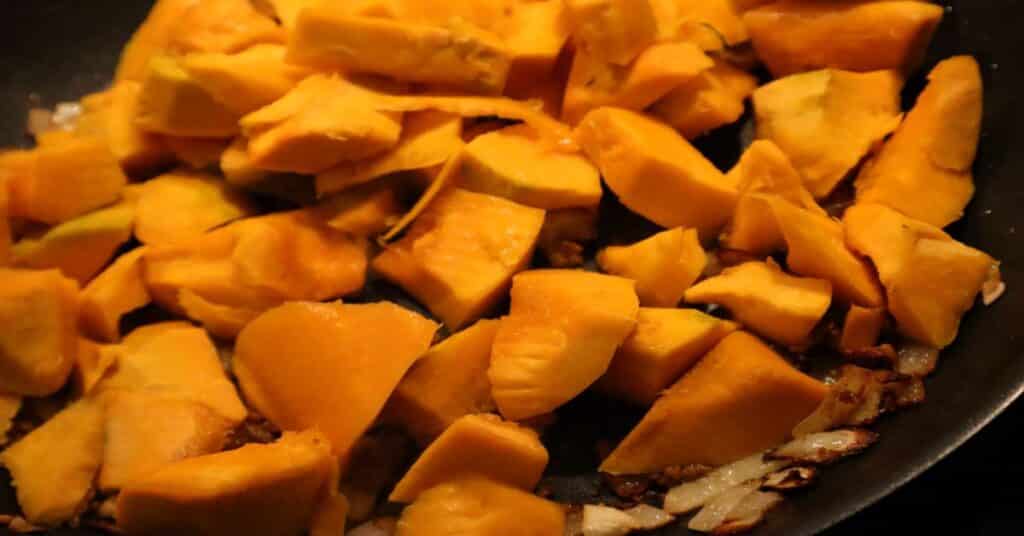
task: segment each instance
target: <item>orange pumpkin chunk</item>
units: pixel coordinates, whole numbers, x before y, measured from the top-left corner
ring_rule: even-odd
[[[237,192],[216,176],[199,172],[178,171],[160,176],[145,183],[136,204],[135,234],[142,243],[152,245],[169,244],[199,237],[212,228],[252,214],[256,211],[244,194]]]
[[[882,330],[886,322],[887,314],[885,308],[865,308],[853,304],[848,312],[844,322],[839,345],[841,351],[850,352],[871,348],[877,345]]]
[[[736,122],[745,112],[745,101],[757,87],[757,78],[750,74],[724,61],[717,60],[710,68],[704,71],[694,79],[675,88],[651,107],[651,113],[676,129],[686,138],[691,140],[720,127]]]
[[[673,307],[679,304],[685,292],[701,275],[707,264],[707,257],[700,243],[696,230],[678,228],[655,235],[634,245],[608,247],[600,252],[597,261],[605,272],[635,280],[641,305],[653,307]]]
[[[104,342],[115,342],[120,338],[119,321],[124,314],[147,305],[152,300],[143,280],[141,259],[146,250],[142,247],[121,256],[87,285],[82,291],[79,321],[80,327],[89,335]]]

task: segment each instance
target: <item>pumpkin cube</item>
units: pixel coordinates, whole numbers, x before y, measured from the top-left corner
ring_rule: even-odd
[[[200,172],[179,171],[162,175],[145,183],[136,204],[135,236],[144,244],[151,245],[170,244],[200,237],[207,231],[224,224],[253,214],[256,210],[244,194],[234,190],[217,176]]]
[[[641,421],[605,460],[599,469],[612,474],[642,474],[660,471],[670,466],[696,464],[722,466],[776,445],[788,439],[793,427],[815,410],[824,398],[827,388],[824,384],[800,372],[758,339],[744,332],[737,332],[725,338],[695,367],[660,397]]]
[[[696,26],[704,26],[712,31],[717,47],[734,46],[746,42],[749,37],[741,16],[738,4],[740,0],[670,0],[666,2],[654,2],[660,9],[659,18],[663,26],[667,26],[667,36],[687,37],[686,31]]]
[[[853,352],[871,348],[876,346],[887,318],[887,311],[883,308],[867,308],[853,305],[848,312],[844,321],[839,344],[840,350],[844,352]]]
[[[580,394],[606,372],[617,349],[635,328],[639,305],[633,281],[618,277],[573,270],[538,270],[523,273],[515,277],[511,293],[512,302],[510,314],[502,320],[494,342],[489,373],[494,401],[507,419],[522,420],[551,412]]]
[[[392,226],[402,216],[404,209],[400,197],[401,184],[396,180],[385,179],[362,185],[346,190],[321,200],[313,210],[316,215],[324,220],[327,226],[338,231],[365,237],[381,234]]]
[[[140,82],[126,80],[117,83],[106,92],[98,104],[91,106],[88,99],[83,99],[82,103],[84,111],[76,128],[78,132],[99,136],[106,142],[110,151],[127,174],[144,174],[172,161],[173,157],[162,136],[143,131],[135,122],[139,110],[138,105],[142,87]],[[89,117],[95,117],[95,131],[89,131]]]
[[[145,252],[145,248],[138,248],[119,257],[84,288],[81,295],[81,304],[79,316],[79,325],[84,332],[98,340],[109,342],[115,342],[120,339],[119,323],[122,316],[127,313],[140,308],[150,303],[151,299],[142,274],[142,258]]]
[[[213,138],[230,138],[239,132],[238,122],[241,115],[229,109],[212,95],[182,67],[179,59],[167,56],[159,56],[151,59],[137,102],[136,124],[145,131],[180,137]]]
[[[659,100],[651,107],[651,113],[677,130],[687,139],[693,140],[713,130],[737,122],[745,111],[745,100],[756,90],[758,82],[756,77],[724,61],[716,60],[711,68],[704,71],[693,80],[679,86]]]
[[[200,3],[192,2],[175,23],[170,38],[168,48],[172,53],[183,54],[194,52],[234,53],[262,43],[285,43],[286,32],[268,16],[258,10],[249,0],[204,0]]]
[[[749,262],[725,270],[719,275],[706,280],[689,289],[685,294],[686,303],[718,304],[728,309],[739,322],[754,331],[778,343],[796,347],[807,344],[812,331],[829,309],[832,299],[832,284],[827,280],[794,277],[787,274],[773,264],[762,262]]]
[[[703,272],[707,264],[707,257],[695,229],[677,228],[659,233],[645,240],[629,246],[615,246],[606,248],[599,253],[597,260],[603,271],[636,281],[636,289],[641,305],[652,307],[675,307],[681,301],[686,290],[694,284]]]
[[[379,274],[405,289],[445,322],[450,329],[458,329],[476,320],[489,311],[506,292],[514,275],[528,265],[544,221],[544,211],[524,206],[499,198],[459,189],[443,192],[414,223],[404,238],[390,245],[373,260],[372,266]]]
[[[235,54],[215,53],[193,53],[180,58],[181,66],[207,93],[237,114],[244,115],[268,105],[284,96],[302,80],[312,73],[307,69],[286,63],[285,58],[286,50],[284,46],[273,44],[257,45]]]
[[[508,86],[526,86],[538,78],[545,78],[552,74],[559,56],[567,43],[571,32],[571,26],[566,5],[562,0],[544,0],[536,2],[513,2],[511,18],[501,27],[497,29],[503,40],[511,62]]]
[[[618,65],[626,65],[630,63],[658,38],[658,22],[653,0],[566,0],[565,4],[568,10],[573,29],[573,34],[580,47],[587,50],[592,56],[606,62]]]
[[[194,0],[157,0],[144,21],[137,29],[122,51],[115,76],[115,83],[127,80],[141,82],[144,78],[151,59],[167,50],[183,14],[194,4]]]

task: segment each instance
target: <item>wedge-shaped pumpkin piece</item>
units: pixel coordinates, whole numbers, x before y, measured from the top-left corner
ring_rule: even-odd
[[[533,130],[524,126],[514,126],[479,136],[466,145],[465,156],[458,183],[461,188],[504,198],[523,205],[550,210],[580,207],[596,207],[600,202],[602,192],[599,171],[581,155],[556,151],[544,145]]]
[[[722,60],[716,60],[713,66],[704,71],[693,80],[679,86],[659,100],[651,108],[651,113],[676,129],[686,138],[691,140],[718,128],[734,123],[742,116],[745,110],[745,101],[758,86],[756,77]]]
[[[626,67],[607,63],[604,58],[593,56],[585,49],[578,50],[574,57],[565,93],[562,118],[570,124],[577,124],[589,111],[604,106],[613,106],[638,111],[642,111],[678,87],[686,85],[694,81],[713,65],[713,61],[696,46],[685,41],[651,45]]]
[[[348,14],[343,7],[325,2],[305,8],[300,14],[289,40],[288,61],[321,69],[334,69],[387,76],[402,80],[452,86],[478,93],[500,94],[507,81],[511,60],[500,38],[463,20],[455,19],[439,25]]]
[[[79,316],[79,325],[86,334],[100,341],[114,342],[120,339],[119,323],[122,316],[150,303],[151,298],[143,278],[141,261],[146,249],[138,248],[119,257],[84,288],[81,295],[81,304]]]
[[[653,3],[657,10],[660,25],[663,29],[663,36],[668,37],[686,38],[690,36],[688,32],[702,26],[713,34],[718,48],[724,45],[738,45],[748,40],[748,35],[735,0],[668,0]]]
[[[241,116],[218,101],[181,66],[179,59],[168,56],[158,56],[150,61],[138,100],[136,124],[145,131],[180,137],[213,138],[229,138],[239,132],[238,121]]]
[[[575,132],[576,138],[589,158],[598,165],[607,184],[625,206],[664,227],[693,227],[705,236],[714,233],[728,221],[736,201],[736,189],[725,180],[723,174],[696,149],[670,127],[632,111],[613,108],[601,108],[588,113]]]
[[[177,26],[185,12],[192,6],[200,2],[196,0],[156,0],[147,17],[135,32],[122,52],[114,80],[118,82],[126,80],[140,82],[144,79],[149,62],[155,56],[167,50]]]
[[[508,419],[521,420],[551,412],[580,394],[606,372],[616,350],[634,329],[639,306],[633,281],[618,277],[571,270],[539,270],[522,273],[513,280],[511,313],[502,320],[494,343],[489,371],[493,397],[502,414]]]
[[[107,375],[117,363],[117,353],[114,345],[102,345],[84,337],[79,337],[76,357],[71,378],[72,391],[75,395],[86,396],[90,395],[94,389]]]
[[[14,418],[20,410],[22,403],[22,397],[16,395],[4,394],[0,394],[0,437],[5,437],[12,425]]]
[[[6,169],[9,193],[9,215],[50,224],[58,224],[117,201],[128,181],[103,139],[87,137],[83,138],[69,138],[59,143],[46,145],[29,152],[7,154],[0,162]]]
[[[756,113],[758,138],[774,141],[787,155],[803,177],[810,192],[818,198],[826,197],[870,151],[898,126],[901,118],[900,93],[903,83],[901,76],[896,71],[878,71],[863,73],[826,69],[790,76],[770,83],[754,91],[753,100]]]
[[[973,305],[995,261],[984,253],[956,241],[936,227],[911,219],[883,205],[857,204],[846,212],[844,222],[847,242],[855,250],[871,258],[877,268],[888,297],[888,307],[902,333],[924,344],[941,349],[952,343],[956,336],[961,318]]]
[[[373,261],[373,268],[385,278],[403,287],[446,323],[450,329],[458,329],[476,320],[492,308],[507,290],[514,274],[527,267],[544,221],[544,211],[524,206],[500,198],[453,188],[441,194],[415,222],[404,238],[392,244]]]
[[[847,313],[843,326],[839,343],[840,351],[851,352],[876,347],[887,317],[885,308],[867,308],[853,305]]]
[[[144,131],[136,125],[135,119],[138,114],[138,103],[142,88],[141,83],[131,80],[125,80],[115,84],[98,99],[82,99],[83,114],[76,127],[76,132],[100,137],[105,141],[109,149],[127,174],[143,174],[170,162],[174,159],[163,138],[158,135]]]
[[[437,485],[471,475],[482,476],[496,482],[529,491],[536,487],[548,462],[548,454],[535,431],[506,421],[495,415],[467,415],[457,420],[440,435],[425,451],[397,485],[388,499],[393,502],[412,503],[420,494]]]
[[[103,461],[98,480],[98,488],[105,490],[114,490],[145,477],[166,465],[179,460],[217,452],[223,447],[233,423],[209,408],[195,401],[178,398],[157,388],[139,390],[115,390],[104,397],[105,415]]]
[[[863,72],[890,69],[908,71],[920,61],[943,14],[943,7],[925,2],[909,1],[861,2],[810,2],[799,0],[782,0],[748,11],[743,18],[758,56],[777,78],[801,72],[829,68]]]
[[[688,290],[685,297],[687,303],[713,303],[723,306],[731,312],[737,321],[754,331],[776,342],[791,346],[800,346],[808,343],[811,332],[827,312],[832,300],[832,284],[827,280],[794,277],[786,274],[775,265],[762,262],[749,262],[724,270],[721,275],[705,280]]]
[[[384,153],[371,159],[344,163],[317,175],[316,182],[317,195],[322,196],[362,184],[397,172],[423,170],[443,164],[463,147],[461,117],[449,113],[433,111],[424,111],[406,114],[400,138],[395,146]]]
[[[323,200],[312,210],[333,229],[357,236],[372,236],[382,233],[392,226],[401,217],[405,207],[402,203],[403,184],[398,180],[389,180],[385,179],[346,190]]]
[[[75,218],[52,228],[38,238],[25,238],[15,244],[12,250],[12,262],[14,266],[38,269],[58,268],[65,275],[74,279],[84,286],[95,277],[111,259],[119,247],[130,240],[136,212],[135,207],[127,202]]]
[[[652,404],[660,394],[677,380],[725,337],[739,328],[735,323],[721,320],[693,309],[640,308],[638,316],[636,329],[625,341],[616,354],[609,369],[598,384],[599,389],[607,393],[644,406]]]
[[[196,52],[233,53],[241,51],[255,45],[263,43],[284,43],[286,36],[285,31],[268,16],[260,12],[251,2],[244,0],[204,0],[200,2],[194,2],[181,14],[181,18],[175,23],[168,48],[172,53],[181,54]]]
[[[653,0],[632,1],[628,0],[567,0],[566,4],[573,29],[573,34],[580,47],[585,49],[593,56],[618,65],[627,65],[658,39],[658,22]]]
[[[790,203],[776,199],[772,201],[772,210],[788,247],[787,264],[789,270],[798,275],[821,278],[831,282],[837,299],[867,307],[880,307],[886,303],[876,275],[865,261],[854,254],[846,245],[842,224],[824,215],[800,208]]]
[[[696,464],[719,466],[727,464],[781,443],[789,437],[793,427],[815,410],[828,390],[824,384],[800,372],[758,339],[744,332],[737,332],[726,337],[695,367],[659,398],[649,412],[601,465],[601,471],[613,474],[639,474],[656,472],[670,466]]]
[[[605,272],[635,280],[641,305],[653,307],[675,307],[681,301],[686,290],[694,284],[703,272],[707,264],[707,257],[695,229],[678,228],[662,232],[633,245],[608,247],[600,252],[597,261]]]
[[[390,395],[409,368],[429,347],[437,327],[435,323],[389,302],[361,305],[324,304],[295,302],[270,310],[249,324],[238,337],[234,362],[235,371],[247,399],[254,407],[283,429],[294,430],[317,427],[330,439],[333,454],[345,455],[378,415]]]
[[[976,60],[968,56],[958,56],[942,62],[930,73],[928,85],[903,123],[874,159],[867,164],[856,181],[858,202],[885,204],[915,219],[941,227],[960,219],[975,190],[971,169],[976,155],[981,127],[983,90],[980,70]]]
[[[328,440],[317,431],[286,433],[277,443],[248,445],[236,450],[177,461],[130,483],[122,490],[117,503],[117,522],[127,533],[154,535],[191,534],[206,536],[236,534],[261,534],[283,536],[302,533],[309,528],[318,505],[336,483],[329,481],[336,468]]]
[[[184,56],[181,60],[181,67],[215,99],[234,112],[244,115],[270,104],[282,97],[303,79],[312,73],[308,69],[285,63],[286,48],[282,45],[264,44],[254,46],[236,54],[212,53],[195,53]]]
[[[199,237],[209,230],[234,220],[254,214],[256,209],[242,192],[234,190],[217,176],[202,172],[176,171],[158,177],[146,183],[136,204],[135,236],[143,243],[149,245],[169,244]]]
[[[487,376],[493,343],[499,324],[497,320],[482,320],[436,345],[420,358],[397,387],[388,404],[388,415],[396,420],[421,443],[428,444],[460,417],[494,410],[490,382]]]
[[[557,0],[543,0],[536,2],[512,2],[512,16],[507,19],[503,25],[495,30],[502,37],[511,62],[508,87],[522,87],[537,79],[549,76],[555,68],[559,56],[569,39],[571,26],[565,2]]]
[[[55,270],[43,271],[0,269],[0,353],[0,392],[29,396],[46,396],[59,390],[67,380],[75,360],[78,342],[77,319],[79,304],[79,292],[78,285]]]
[[[0,454],[0,462],[10,471],[17,494],[17,499],[25,518],[32,524],[51,527],[70,521],[86,508],[93,482],[101,462],[104,446],[102,405],[97,401],[87,399],[75,402]]]
[[[552,536],[564,533],[566,524],[564,511],[561,506],[514,487],[498,483],[477,476],[464,478],[437,486],[425,492],[411,505],[405,509],[397,525],[396,536],[453,536],[469,534],[476,536],[502,536],[514,529],[516,534],[524,536]]]

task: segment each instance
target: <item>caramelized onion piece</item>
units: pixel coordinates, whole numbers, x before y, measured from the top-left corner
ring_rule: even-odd
[[[773,473],[765,478],[762,489],[777,491],[791,491],[804,488],[814,483],[818,474],[818,470],[813,467],[801,466],[786,469]]]
[[[690,512],[706,504],[725,492],[741,484],[754,480],[758,480],[774,472],[789,466],[790,462],[783,460],[765,460],[762,452],[744,459],[719,468],[713,471],[706,476],[692,482],[688,482],[670,490],[665,497],[664,510],[672,514],[682,514]]]
[[[840,430],[806,435],[768,452],[764,457],[769,460],[784,460],[792,463],[807,464],[826,464],[862,451],[877,441],[878,434],[865,430]]]

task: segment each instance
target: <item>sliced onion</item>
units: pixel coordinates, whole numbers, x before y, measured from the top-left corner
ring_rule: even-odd
[[[896,381],[888,383],[886,386],[892,398],[892,402],[897,409],[914,406],[924,402],[926,398],[926,393],[924,383],[921,378],[910,378],[905,381]]]
[[[900,374],[916,377],[925,377],[931,374],[936,368],[939,357],[939,350],[934,348],[918,344],[907,344],[900,348],[896,364],[895,371]]]
[[[74,130],[82,113],[82,106],[76,102],[63,102],[57,104],[51,118],[52,125],[60,129],[68,131]]]
[[[672,514],[682,514],[690,512],[704,505],[726,491],[739,485],[749,481],[762,478],[769,474],[789,466],[792,463],[784,460],[765,460],[762,452],[747,458],[719,468],[704,477],[692,482],[688,482],[672,489],[667,493],[664,504],[664,510]]]
[[[566,522],[564,536],[583,536],[583,530],[582,525],[583,519],[582,512],[582,508],[576,505],[567,507],[566,518]]]
[[[838,431],[809,434],[770,451],[765,455],[765,459],[776,460],[783,460],[793,463],[822,464],[830,463],[841,458],[861,452],[878,440],[878,434],[865,430],[838,430]]]
[[[876,381],[874,372],[863,368],[850,365],[846,365],[841,368],[840,376],[831,386],[825,398],[816,410],[793,429],[793,437],[800,437],[808,434],[826,431],[844,425],[863,403],[865,392],[869,384]]]
[[[652,530],[660,528],[673,522],[675,517],[665,511],[646,504],[640,504],[624,511],[624,512],[634,519],[634,528],[638,530]]]
[[[742,533],[752,529],[763,521],[766,514],[773,508],[782,502],[783,498],[779,493],[755,491],[746,495],[742,500],[728,515],[726,520],[721,524],[713,529],[712,533],[716,535],[726,535]]]
[[[802,467],[794,467],[773,473],[765,478],[762,488],[777,491],[790,491],[804,488],[812,484],[817,478],[818,470],[813,467],[800,466]]]
[[[705,505],[691,520],[687,527],[692,530],[707,533],[713,531],[727,520],[731,512],[749,495],[757,491],[760,486],[761,481],[754,481],[727,489]]]
[[[623,511],[606,506],[596,505],[584,505],[582,513],[582,535],[587,536],[624,536],[634,529],[636,523],[633,517]]]
[[[987,279],[983,284],[981,292],[982,300],[985,306],[991,306],[1005,294],[1007,287],[1002,278],[999,264],[995,263],[991,268]]]
[[[397,528],[397,520],[393,518],[379,518],[367,522],[347,532],[346,536],[393,536]]]

